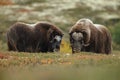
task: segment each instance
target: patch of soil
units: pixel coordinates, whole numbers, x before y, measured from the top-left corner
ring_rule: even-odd
[[[2,53],[0,53],[0,59],[8,59],[9,57],[9,56]]]

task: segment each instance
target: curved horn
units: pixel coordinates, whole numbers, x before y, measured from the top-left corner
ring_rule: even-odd
[[[84,42],[86,44],[88,44],[90,40],[91,36],[91,29],[93,26],[93,24],[91,20],[85,19],[84,26],[85,31],[82,32],[85,32],[86,35],[83,37],[85,37]]]
[[[85,44],[87,43],[84,43],[84,41],[82,41],[82,45],[86,47],[87,46],[89,46],[89,43]]]

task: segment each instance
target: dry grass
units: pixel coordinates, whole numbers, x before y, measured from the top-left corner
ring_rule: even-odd
[[[104,80],[119,80],[120,78],[118,74],[120,73],[119,69],[120,63],[120,56],[119,51],[114,51],[113,54],[108,55],[91,53],[82,52],[77,54],[71,55],[73,54],[58,54],[50,53],[46,54],[42,53],[28,53],[10,52],[4,52],[0,53],[0,80],[16,80],[14,79],[21,80],[60,80],[74,80],[72,79],[78,80],[100,80],[104,78]],[[89,78],[89,79],[86,78],[86,76]],[[2,77],[4,78],[1,78]]]

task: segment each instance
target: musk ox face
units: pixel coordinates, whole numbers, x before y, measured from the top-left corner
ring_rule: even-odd
[[[53,34],[52,32],[49,39],[49,43],[50,47],[49,45],[49,51],[52,52],[58,52],[60,50],[60,46],[62,38],[63,35],[58,34],[57,32],[53,32]]]
[[[58,52],[60,50],[60,46],[62,38],[61,36],[57,35],[50,41],[51,47],[51,51],[56,52]]]
[[[70,42],[71,44],[73,54],[74,53],[80,52],[83,45],[83,34],[79,32],[77,32],[79,33],[75,32],[71,34]]]

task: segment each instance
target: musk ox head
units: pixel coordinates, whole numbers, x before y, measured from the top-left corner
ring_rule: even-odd
[[[72,50],[73,54],[75,52],[80,52],[82,48],[83,42],[83,34],[79,32],[80,33],[75,32],[73,33],[72,34],[70,39]]]
[[[70,41],[72,49],[72,51],[73,53],[78,52],[80,52],[82,48],[82,47],[90,45],[89,44],[90,39],[91,37],[91,30],[90,29],[93,24],[93,23],[91,20],[87,19],[83,18],[85,19],[82,19],[78,20],[74,26],[73,26],[69,32],[70,37]]]
[[[48,41],[49,45],[48,51],[51,52],[58,52],[60,50],[60,46],[63,35],[63,34],[58,28],[57,30],[49,29],[48,33],[48,37],[49,41],[48,39],[49,43]],[[59,31],[58,32],[58,30],[59,30]]]

